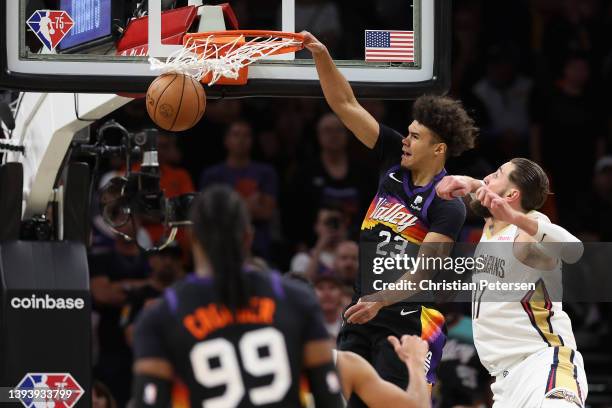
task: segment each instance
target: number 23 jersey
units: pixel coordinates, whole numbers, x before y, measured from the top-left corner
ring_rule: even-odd
[[[386,270],[381,273],[375,273],[375,264],[382,259],[405,255],[416,257],[419,247],[429,232],[435,232],[456,240],[465,220],[466,214],[465,206],[461,199],[444,200],[436,195],[435,186],[446,174],[445,169],[436,175],[432,181],[424,186],[413,186],[410,170],[401,167],[402,145],[403,136],[387,126],[380,124],[380,133],[374,150],[380,161],[379,183],[376,194],[369,207],[362,223],[360,237],[360,276],[355,285],[357,297],[374,292],[373,282],[379,278],[386,282],[393,282],[402,275],[404,271],[390,271]]]
[[[234,314],[216,301],[214,281],[192,275],[168,289],[158,303],[142,312],[136,326],[134,340],[135,358],[160,358],[170,362],[176,374],[189,391],[190,406],[233,407],[300,407],[299,389],[304,343],[329,338],[324,326],[320,309],[313,292],[300,282],[283,279],[276,273],[249,272],[244,274],[245,287],[249,288],[250,297],[246,308],[240,309]]]

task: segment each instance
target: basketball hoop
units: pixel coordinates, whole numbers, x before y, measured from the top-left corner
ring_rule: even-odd
[[[184,36],[183,43],[183,48],[174,53],[164,62],[154,58],[149,58],[152,70],[157,70],[161,73],[176,72],[189,75],[202,82],[211,86],[215,84],[230,85],[245,85],[248,78],[248,65],[268,56],[299,51],[303,48],[304,35],[277,31],[255,30],[229,30],[211,32],[189,33]]]

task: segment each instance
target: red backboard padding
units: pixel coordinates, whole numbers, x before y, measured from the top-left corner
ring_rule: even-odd
[[[223,3],[219,5],[222,9],[226,25],[226,30],[236,30],[240,29],[239,25],[238,20],[230,4],[228,3]]]
[[[188,6],[162,12],[161,16],[162,22],[162,43],[170,45],[180,45],[184,35],[192,25],[197,15],[197,6]],[[138,55],[146,55],[148,40],[148,17],[142,17],[129,22],[122,37],[117,44],[117,54],[130,55],[130,50],[139,49]]]

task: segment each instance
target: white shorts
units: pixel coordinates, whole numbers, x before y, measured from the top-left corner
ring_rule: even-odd
[[[565,347],[551,347],[529,357],[504,371],[502,375],[497,376],[491,387],[494,398],[494,408],[583,408],[588,391],[586,376],[582,357],[580,353]]]

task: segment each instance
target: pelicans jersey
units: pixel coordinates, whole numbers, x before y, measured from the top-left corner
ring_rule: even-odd
[[[485,266],[472,276],[475,283],[480,281],[533,284],[531,290],[502,292],[486,288],[477,290],[473,293],[472,310],[474,342],[480,359],[491,375],[497,377],[496,383],[492,386],[496,407],[540,407],[545,397],[582,406],[586,395],[586,383],[581,356],[577,351],[569,317],[562,309],[561,297],[562,293],[561,261],[557,260],[555,266],[549,270],[535,269],[523,263],[515,255],[521,244],[514,242],[520,230],[515,225],[509,225],[494,236],[486,228],[474,256],[482,258]],[[546,218],[543,214],[533,211],[531,216]]]
[[[441,199],[436,195],[435,186],[447,173],[443,170],[424,186],[413,185],[410,170],[400,167],[403,135],[381,124],[380,131],[374,150],[381,164],[377,192],[368,209],[361,226],[359,275],[355,283],[355,295],[351,304],[355,304],[360,297],[377,291],[377,281],[395,282],[406,270],[386,270],[380,273],[374,272],[374,266],[382,260],[404,255],[416,257],[419,247],[429,232],[435,232],[456,239],[464,223],[466,211],[463,202],[459,199],[447,201]],[[388,343],[386,336],[417,335],[428,342],[430,350],[426,364],[428,381],[434,384],[436,370],[445,341],[445,327],[443,315],[436,310],[425,306],[434,298],[428,294],[420,294],[418,299],[411,299],[409,303],[398,303],[380,310],[375,318],[362,325],[349,324],[345,320],[338,339],[338,349],[355,352],[371,363],[382,378],[404,388],[409,381],[405,365],[401,363]],[[354,404],[352,397],[350,406],[363,406]]]
[[[193,275],[167,289],[159,302],[145,310],[136,323],[134,342],[135,358],[161,358],[170,362],[188,394],[182,400],[189,400],[190,406],[243,407],[301,407],[299,388],[304,346],[308,341],[329,339],[318,303],[312,291],[299,282],[282,279],[278,273],[247,272],[243,275],[250,294],[248,306],[233,313],[218,303],[213,279],[200,278]]]

